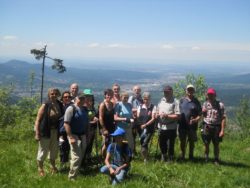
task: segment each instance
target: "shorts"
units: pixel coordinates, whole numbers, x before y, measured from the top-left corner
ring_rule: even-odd
[[[220,144],[218,143],[222,141],[222,139],[223,138],[219,137],[219,134],[221,129],[219,125],[207,125],[205,124],[203,128],[203,130],[201,134],[202,139],[204,144],[210,144],[210,143],[212,139],[213,144]]]
[[[50,138],[41,137],[40,141],[39,139],[39,144],[37,156],[37,161],[41,161],[43,162],[46,158],[49,153],[48,159],[49,158],[51,160],[56,160],[58,152],[59,146],[58,148],[59,143],[57,137],[58,139],[58,133],[57,129],[51,129],[50,132]]]

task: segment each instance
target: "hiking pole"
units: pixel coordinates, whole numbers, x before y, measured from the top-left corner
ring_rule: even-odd
[[[154,138],[154,134],[153,132],[149,145],[148,152],[151,150],[152,143]]]
[[[159,135],[158,133],[157,142],[156,149],[154,158],[155,158],[156,161],[158,153],[159,141]]]
[[[96,130],[99,129],[99,119],[97,122],[97,128],[96,127],[95,134],[95,147],[96,153],[97,163],[97,167],[99,165],[99,161],[98,148],[98,132],[97,134],[98,130]]]
[[[187,147],[189,143],[189,137],[188,137],[185,143],[185,149],[184,153],[187,153]],[[185,159],[185,154],[184,157]],[[189,150],[189,152],[190,152],[190,151]]]
[[[158,135],[157,133],[157,143],[156,147],[155,156],[154,157],[156,161],[157,157],[159,144],[159,135],[160,131],[159,133],[160,129],[159,127],[158,129],[158,125],[160,122],[160,120],[158,116],[155,121],[154,130],[157,131]]]

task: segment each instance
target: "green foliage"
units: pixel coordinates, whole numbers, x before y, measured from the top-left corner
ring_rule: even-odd
[[[6,128],[8,126],[13,126],[15,123],[16,118],[15,120],[16,115],[15,112],[16,106],[11,104],[12,97],[11,94],[13,90],[12,88],[0,88],[0,123],[0,128]]]
[[[13,140],[13,139],[17,140],[25,138],[27,135],[28,137],[32,136],[33,129],[36,116],[38,108],[38,100],[37,96],[33,97],[24,97],[15,102],[13,95],[12,97],[13,89],[1,88],[0,89],[0,112],[1,110],[0,117],[0,140]]]
[[[54,64],[52,65],[52,69],[54,69],[58,71],[58,73],[62,73],[66,71],[66,67],[62,65],[64,64],[62,62],[64,61],[60,59],[54,59]]]
[[[250,99],[244,96],[243,97],[240,101],[240,103],[238,107],[236,109],[235,118],[236,122],[241,129],[241,135],[242,137],[246,137],[249,136],[250,132]]]
[[[190,84],[194,85],[194,86],[196,90],[195,95],[199,100],[201,102],[205,101],[205,92],[207,88],[207,84],[205,80],[205,77],[202,75],[195,76],[194,74],[187,74],[185,78],[185,79],[178,81],[174,86],[174,91],[175,95],[177,98],[181,98],[181,97],[185,96],[185,90],[187,85]]]
[[[32,136],[34,128],[34,124],[37,113],[38,107],[39,109],[38,96],[33,96],[35,97],[25,97],[18,101],[17,105],[16,114],[16,122],[15,128],[18,135],[17,137],[21,139],[27,136],[29,137]]]
[[[35,73],[34,71],[30,71],[29,76],[29,84],[28,82],[30,89],[30,97],[34,96],[33,95],[33,89],[34,85]]]
[[[47,55],[46,51],[43,49],[41,50],[33,49],[29,52],[31,52],[31,54],[33,54],[37,60],[39,60],[43,58],[43,57]]]

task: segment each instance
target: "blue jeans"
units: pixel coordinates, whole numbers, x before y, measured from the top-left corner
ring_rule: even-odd
[[[116,185],[118,183],[122,182],[127,174],[128,170],[128,168],[124,168],[126,169],[122,169],[119,173],[118,175],[117,173],[114,177],[110,177],[112,178],[112,185]],[[102,167],[101,166],[100,172],[106,174],[110,175],[109,169],[106,165]],[[119,167],[117,165],[111,164],[111,166],[114,170],[115,169]]]

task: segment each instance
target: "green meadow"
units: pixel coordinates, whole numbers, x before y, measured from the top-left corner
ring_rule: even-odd
[[[132,162],[130,173],[124,183],[118,185],[117,187],[165,187],[202,187],[206,188],[217,187],[250,187],[250,138],[241,139],[227,134],[221,144],[221,164],[218,166],[214,164],[212,159],[213,155],[212,146],[210,155],[211,159],[207,164],[203,159],[203,148],[201,140],[197,142],[195,150],[195,160],[191,161],[187,160],[182,162],[176,160],[172,163],[162,162],[157,159],[159,152],[159,148],[157,148],[157,138],[156,134],[150,147],[150,158],[148,163],[145,165],[140,156],[136,156]],[[99,167],[102,165],[86,167],[82,170],[77,180],[73,182],[68,180],[67,175],[68,171],[63,171],[53,175],[49,173],[49,166],[48,161],[45,162],[46,170],[46,177],[39,177],[36,165],[36,155],[38,144],[34,139],[32,129],[24,131],[17,130],[13,129],[1,130],[0,139],[1,139],[0,146],[0,185],[2,188],[17,187],[80,187],[84,188],[91,187],[99,188],[110,187],[108,177],[99,173]],[[177,138],[175,149],[176,158],[178,158],[179,152],[179,142]],[[139,147],[136,149],[139,151]]]

